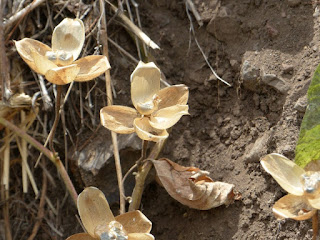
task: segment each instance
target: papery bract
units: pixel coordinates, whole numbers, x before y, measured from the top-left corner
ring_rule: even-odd
[[[80,217],[83,224],[88,233],[81,233],[70,236],[67,240],[83,240],[106,239],[152,240],[155,238],[150,234],[152,224],[146,216],[138,210],[122,214],[118,216],[114,217],[111,211],[108,203],[103,193],[98,189],[94,187],[88,187],[79,194],[78,199],[78,203],[77,205]]]
[[[83,46],[85,38],[85,31],[83,23],[80,19],[74,19],[66,18],[58,25],[54,29],[52,37],[52,48],[36,40],[25,38],[19,41],[15,41],[16,48],[21,57],[29,66],[34,71],[45,76],[47,80],[55,84],[62,85],[75,81],[81,82],[90,80],[97,77],[110,68],[110,65],[107,58],[101,55],[87,56],[76,61],[75,61],[79,56]]]
[[[102,125],[112,131],[124,134],[131,133],[135,131],[140,138],[144,140],[157,142],[167,138],[169,134],[166,130],[176,124],[182,116],[188,114],[188,107],[187,103],[189,93],[188,88],[184,85],[177,85],[164,88],[160,90],[160,71],[153,62],[147,63],[140,62],[131,75],[131,98],[135,109],[122,106],[108,106],[101,109],[100,116]]]

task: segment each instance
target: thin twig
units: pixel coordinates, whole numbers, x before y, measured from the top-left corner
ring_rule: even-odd
[[[28,166],[27,159],[28,154],[27,151],[27,143],[23,138],[21,141],[21,148],[20,153],[22,160],[21,167],[22,165],[22,177],[23,193],[27,193],[28,191],[28,186],[27,169],[27,164]],[[21,110],[21,123],[25,122],[26,114],[24,110]],[[23,126],[23,129],[26,130],[26,126]]]
[[[203,26],[203,22],[200,15],[195,6],[193,2],[191,1],[193,0],[186,0],[186,5],[187,3],[190,10],[191,10],[199,25],[199,26]]]
[[[224,83],[229,86],[231,86],[231,84],[230,84],[217,75],[217,74],[209,62],[207,57],[201,47],[196,37],[193,24],[192,22],[192,18],[189,12],[188,4],[186,2],[186,12],[190,22],[190,30],[192,33],[196,44],[204,58],[211,71],[217,79],[218,79]]]
[[[123,196],[124,194],[124,188],[122,184],[122,172],[120,158],[118,146],[117,135],[115,132],[111,131],[112,140],[114,151],[115,164],[116,168],[118,182],[120,201],[120,214],[126,213],[125,212],[125,200]],[[100,0],[101,22],[101,38],[104,39],[108,39],[107,31],[107,27],[105,13],[105,8],[103,0]],[[111,82],[110,69],[105,72],[106,85],[107,97],[107,102],[109,106],[113,104],[112,95]],[[109,59],[108,52],[108,43],[107,41],[103,41],[103,52],[105,56]]]

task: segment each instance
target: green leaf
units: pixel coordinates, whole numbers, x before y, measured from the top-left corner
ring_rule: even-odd
[[[308,101],[308,105],[301,125],[299,139],[296,148],[296,152],[295,163],[300,166],[304,167],[312,161],[320,160],[320,64],[316,70],[313,77],[307,93]]]

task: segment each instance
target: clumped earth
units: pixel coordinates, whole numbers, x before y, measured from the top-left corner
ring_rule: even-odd
[[[306,94],[314,71],[319,62],[319,34],[320,12],[316,1],[279,0],[204,0],[194,0],[195,6],[203,20],[203,26],[199,26],[191,12],[195,35],[209,62],[220,76],[233,86],[229,87],[216,79],[206,63],[192,35],[184,1],[156,0],[152,1],[138,1],[143,30],[161,47],[161,51],[151,51],[152,56],[170,84],[186,84],[190,91],[189,105],[190,109],[190,116],[184,116],[172,130],[161,156],[185,166],[195,166],[208,171],[213,179],[234,184],[237,191],[241,192],[242,199],[227,207],[223,206],[207,211],[194,210],[182,205],[170,197],[165,190],[150,178],[142,199],[142,211],[153,223],[152,233],[157,240],[179,239],[312,239],[311,221],[298,222],[293,220],[279,221],[273,216],[271,208],[276,201],[286,194],[276,182],[261,167],[258,159],[268,153],[276,152],[293,159],[300,126],[306,106]],[[101,127],[94,131],[85,128],[75,137],[77,143],[69,152],[72,179],[80,192],[84,186],[94,185],[103,190],[116,213],[118,207],[117,186],[114,167],[111,158],[105,162],[112,151],[106,143],[111,143],[108,131]],[[129,75],[136,65],[122,55],[110,44],[110,58],[114,88],[117,96],[113,103],[121,105],[130,105]],[[69,199],[61,212],[59,231],[63,232],[64,237],[82,230],[75,217],[76,211]],[[121,136],[120,140],[123,144],[121,153],[124,173],[139,156],[139,143]],[[135,56],[135,45],[125,31],[112,29],[116,33],[117,43]],[[127,196],[134,183],[132,176],[126,182]],[[95,107],[99,110],[103,106],[102,102]],[[54,196],[55,191],[49,191],[49,195]],[[97,97],[105,98],[102,92]],[[98,114],[95,121],[99,123]],[[51,172],[56,173],[52,166]]]

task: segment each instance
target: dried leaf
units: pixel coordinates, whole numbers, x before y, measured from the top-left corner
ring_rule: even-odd
[[[170,195],[172,197],[181,203],[195,209],[203,210],[207,210],[224,204],[228,205],[237,199],[236,195],[233,190],[234,186],[235,185],[222,182],[214,182],[211,178],[207,176],[208,172],[203,171],[197,168],[191,167],[185,167],[173,162],[168,159],[152,160],[155,167],[159,179],[164,187]]]

